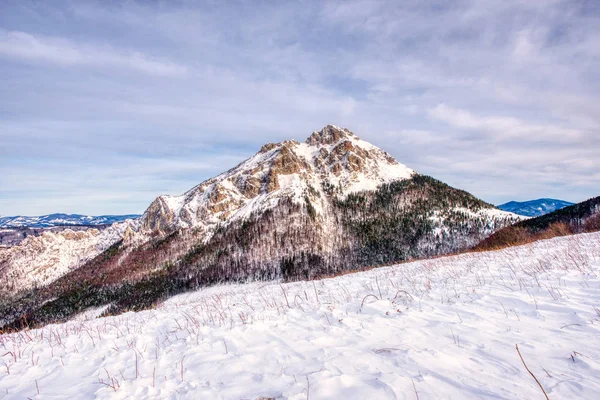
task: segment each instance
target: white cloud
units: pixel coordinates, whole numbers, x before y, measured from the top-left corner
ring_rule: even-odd
[[[16,31],[4,32],[0,31],[0,55],[8,58],[39,63],[44,63],[67,67],[78,66],[97,68],[119,68],[132,70],[151,75],[164,76],[181,76],[187,73],[187,67],[175,63],[156,60],[137,51],[130,52],[118,51],[108,46],[99,46],[81,45],[66,39],[41,36],[35,36],[25,32]]]
[[[558,126],[535,124],[524,121],[516,118],[503,116],[489,116],[483,117],[474,115],[468,111],[451,107],[444,104],[440,104],[428,111],[430,117],[444,122],[454,127],[466,130],[471,130],[490,135],[494,141],[501,141],[519,139],[526,141],[545,141],[562,142],[567,141],[571,142],[583,140],[584,136],[582,132],[575,129],[569,129]]]

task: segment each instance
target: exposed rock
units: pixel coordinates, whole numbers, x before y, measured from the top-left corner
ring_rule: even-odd
[[[284,144],[281,149],[279,153],[273,160],[271,166],[271,170],[274,174],[279,175],[287,175],[295,173],[299,173],[302,168],[307,169],[308,167],[295,153],[288,144]]]
[[[152,202],[144,214],[141,219],[142,223],[142,229],[146,231],[155,232],[165,232],[171,229],[175,216],[175,210],[171,209],[162,195]]]
[[[279,145],[276,143],[268,143],[264,145],[263,145],[260,150],[259,153],[265,153],[277,147]]]
[[[271,169],[268,174],[267,179],[267,183],[266,190],[268,194],[280,189],[278,177],[276,170],[272,169]]]
[[[340,128],[333,125],[327,125],[320,131],[315,131],[306,141],[307,144],[312,145],[329,145],[337,143],[340,139],[351,137],[349,136],[354,136],[352,132],[344,128]]]
[[[101,232],[97,229],[93,228],[86,231],[75,231],[68,229],[62,232],[61,234],[65,239],[70,240],[84,240],[90,237],[91,236],[96,236]],[[48,233],[44,233],[47,235],[50,235],[49,231]]]
[[[364,159],[354,154],[348,154],[347,159],[347,166],[349,170],[356,172],[356,171],[360,171],[363,169],[364,165]]]
[[[130,226],[127,226],[127,227],[123,236],[123,241],[126,243],[130,243],[132,240],[135,234],[133,230],[132,230]]]
[[[221,185],[220,184],[216,184],[211,192],[209,196],[209,200],[211,204],[215,204],[220,202],[228,198],[227,190]]]
[[[245,197],[250,199],[255,197],[259,194],[261,186],[261,182],[259,179],[254,176],[248,176],[244,181],[243,193]]]

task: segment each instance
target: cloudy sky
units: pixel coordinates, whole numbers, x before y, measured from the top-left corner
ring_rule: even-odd
[[[51,1],[1,0],[0,5],[0,215],[33,215],[54,212],[105,213],[141,213],[158,194],[178,194],[253,155],[263,143],[292,138],[302,140],[328,123],[345,127],[392,154],[398,161],[493,203],[551,196],[576,202],[600,194],[600,0],[436,0],[318,2],[220,1]]]

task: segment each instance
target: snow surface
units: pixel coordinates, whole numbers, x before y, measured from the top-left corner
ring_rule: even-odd
[[[154,310],[91,320],[103,310],[94,310],[69,323],[0,336],[0,354],[5,365],[0,372],[0,399],[86,399],[255,399],[259,398],[296,399],[417,399],[543,399],[541,390],[525,369],[514,347],[517,343],[525,361],[552,399],[596,399],[600,389],[600,232],[553,239],[494,252],[473,253],[413,262],[318,281],[290,283],[259,283],[219,286],[172,298]]]

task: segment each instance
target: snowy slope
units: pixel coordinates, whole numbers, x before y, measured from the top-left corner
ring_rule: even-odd
[[[552,399],[596,399],[600,389],[600,308],[600,232],[552,239],[496,252],[474,253],[409,263],[311,282],[257,284],[222,286],[172,298],[154,310],[90,320],[100,310],[80,316],[78,320],[31,331],[0,336],[0,348],[5,366],[0,372],[0,398],[197,399],[333,399],[538,399],[544,396],[531,376],[527,373],[514,347],[517,343],[525,361]]]
[[[561,200],[546,198],[521,202],[512,201],[498,206],[499,209],[525,216],[532,217],[540,216],[574,204],[573,203]]]
[[[59,226],[82,225],[96,226],[99,225],[108,225],[118,222],[122,222],[128,219],[136,219],[141,216],[135,214],[127,215],[115,215],[93,216],[89,216],[77,214],[70,214],[56,213],[42,216],[8,216],[4,217],[0,216],[0,228],[12,228],[27,227],[42,228]]]

